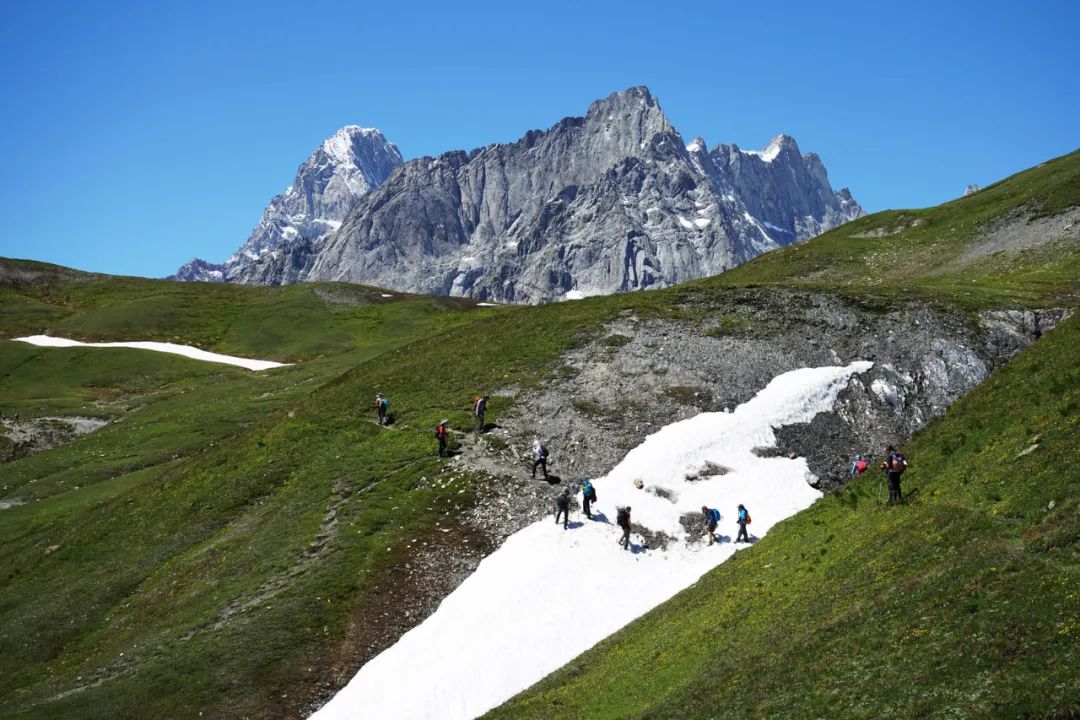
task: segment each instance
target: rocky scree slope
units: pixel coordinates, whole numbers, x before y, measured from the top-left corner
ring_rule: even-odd
[[[635,87],[591,104],[585,117],[566,118],[547,131],[531,131],[517,142],[421,158],[404,164],[375,191],[357,201],[338,231],[319,246],[298,238],[291,241],[291,251],[266,257],[241,280],[276,283],[307,279],[327,279],[369,283],[409,291],[528,303],[666,286],[720,272],[766,251],[803,240],[864,214],[847,190],[834,193],[818,155],[802,155],[792,137],[780,135],[762,152],[746,152],[733,145],[719,145],[708,151],[700,138],[687,146],[647,88]]]
[[[540,437],[552,453],[548,467],[563,483],[604,475],[649,434],[668,424],[704,412],[731,410],[754,396],[776,376],[794,369],[872,360],[875,367],[850,381],[832,411],[817,415],[812,422],[779,428],[777,448],[764,452],[806,457],[810,470],[806,482],[825,491],[840,488],[847,479],[851,455],[879,456],[886,444],[904,444],[918,430],[1069,314],[1069,310],[989,310],[969,316],[910,302],[884,310],[840,297],[800,292],[747,290],[722,294],[684,292],[676,315],[626,309],[593,341],[566,354],[555,376],[529,391],[511,387],[498,392],[515,398],[514,406],[487,436],[467,437],[466,465],[496,478],[496,486],[518,483],[518,491],[485,493],[473,520],[497,541],[550,510],[550,493],[536,491],[537,483],[528,480],[531,438]],[[703,467],[702,474],[714,474],[724,469]]]
[[[183,266],[170,279],[189,281],[222,281],[271,284],[295,282],[301,278],[302,268],[295,263],[287,263],[292,270],[280,276],[267,276],[258,262],[282,251],[288,256],[295,253],[288,248],[299,246],[310,251],[339,226],[356,199],[380,184],[403,161],[399,150],[379,130],[351,125],[342,128],[322,143],[298,169],[294,181],[283,193],[272,198],[247,241],[224,264],[215,264],[196,258]]]

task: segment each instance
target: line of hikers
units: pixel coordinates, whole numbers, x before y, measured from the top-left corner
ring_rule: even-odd
[[[597,501],[596,491],[589,479],[585,479],[565,488],[555,496],[555,523],[562,521],[564,529],[568,528],[572,494],[582,491],[582,510],[588,519],[593,519],[591,505]],[[889,444],[880,469],[886,474],[889,491],[888,503],[902,503],[901,477],[908,464],[904,454]],[[532,444],[533,463],[531,469],[531,477],[535,480],[537,467],[541,469],[545,481],[549,480],[548,466],[549,451],[538,438],[534,438]],[[716,532],[721,516],[719,510],[703,505],[701,509],[709,547],[717,541]],[[618,543],[625,549],[629,549],[630,535],[632,527],[630,506],[617,507],[616,523],[623,531]],[[480,395],[473,400],[472,413],[477,420],[476,433],[483,433],[486,429],[485,419],[489,395]],[[734,543],[750,542],[747,527],[751,522],[751,517],[743,504],[738,504],[736,521],[740,529]],[[448,419],[444,417],[435,428],[439,457],[447,456],[449,438]],[[379,425],[389,425],[393,420],[389,413],[389,400],[381,393],[376,393],[375,404]],[[861,455],[855,454],[852,459],[849,474],[853,478],[863,474],[870,466]],[[639,480],[636,485],[641,488]]]

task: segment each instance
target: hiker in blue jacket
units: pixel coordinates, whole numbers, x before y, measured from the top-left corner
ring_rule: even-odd
[[[750,542],[746,527],[751,521],[750,517],[744,505],[739,503],[738,508],[737,522],[739,526],[739,532],[735,541],[736,543],[741,542],[749,543]]]
[[[716,540],[715,533],[721,515],[717,509],[711,509],[704,505],[701,509],[704,518],[706,529],[706,533],[709,538],[708,545],[711,546]]]
[[[583,511],[587,518],[591,520],[593,517],[591,513],[591,503],[596,501],[596,495],[594,487],[589,479],[583,479],[581,485],[583,496]]]

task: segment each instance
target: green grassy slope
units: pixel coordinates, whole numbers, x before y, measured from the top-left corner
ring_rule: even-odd
[[[707,287],[781,286],[896,299],[924,298],[972,307],[1008,305],[1074,305],[1080,302],[1080,232],[1075,224],[1061,238],[1046,245],[1025,250],[975,252],[987,233],[1011,217],[1046,219],[1076,207],[1080,199],[1080,150],[1000,181],[976,193],[933,208],[876,213],[830,231],[808,242],[768,253],[719,276],[692,284]]]
[[[469,301],[400,296],[388,300],[376,289],[324,284],[281,288],[190,285],[88,275],[23,261],[0,261],[0,336],[48,331],[86,339],[152,339],[181,342],[235,354],[300,362],[262,374],[122,351],[44,350],[0,342],[0,409],[15,401],[35,413],[102,414],[117,421],[74,444],[1,466],[3,495],[37,501],[0,512],[0,716],[21,718],[186,716],[300,717],[336,667],[347,678],[359,653],[386,640],[370,633],[421,589],[404,583],[400,568],[421,550],[473,551],[479,542],[454,516],[472,505],[484,479],[448,469],[433,456],[432,426],[445,415],[454,427],[468,427],[468,400],[481,390],[529,386],[552,373],[563,353],[627,308],[639,315],[695,321],[710,313],[714,299],[745,294],[751,284],[802,285],[803,280],[779,272],[713,279],[671,289],[532,308],[477,308]],[[917,293],[959,307],[1061,304],[1075,297],[1076,279],[1055,269],[1073,251],[1057,246],[1036,261],[1055,279],[1019,293],[989,282],[974,296],[928,280]],[[375,389],[389,393],[399,420],[391,430],[376,427],[366,406]],[[814,566],[801,556],[837,547],[837,534],[825,549],[809,545],[771,569],[792,582]],[[850,517],[875,510],[871,488],[859,486],[842,503],[818,505]],[[704,582],[718,582],[762,553],[770,539]],[[885,302],[907,302],[895,286],[870,284],[865,292]],[[836,254],[829,237],[803,245],[807,257]],[[798,607],[800,598],[776,585],[777,611]],[[866,594],[893,581],[884,570],[864,578]],[[841,276],[816,280],[815,288],[852,292]],[[450,531],[435,539],[419,532],[437,522]],[[497,418],[514,399],[496,397],[490,412]],[[739,586],[729,592],[755,597],[765,586]],[[1072,190],[1059,209],[1080,204],[1080,194]],[[810,593],[817,575],[794,586]],[[890,249],[895,237],[866,240]],[[667,621],[675,635],[683,613]],[[908,515],[878,513],[896,523]]]
[[[495,718],[678,718],[727,716],[792,718],[1027,717],[1075,717],[1080,707],[1080,567],[1080,374],[1075,353],[1080,344],[1080,317],[1071,318],[926,427],[906,449],[911,465],[904,479],[908,501],[901,507],[884,506],[882,480],[873,473],[776,527],[749,551],[740,553],[691,588],[607,640],[488,717]]]
[[[475,541],[453,521],[453,511],[471,504],[476,479],[466,476],[444,486],[432,483],[449,477],[432,451],[431,427],[445,414],[458,426],[468,426],[468,401],[477,391],[500,384],[536,382],[545,367],[611,308],[602,303],[534,309],[527,324],[517,321],[521,311],[467,312],[473,326],[435,334],[362,362],[350,354],[354,368],[336,379],[312,370],[318,361],[256,375],[229,368],[175,381],[190,384],[77,443],[5,466],[5,483],[39,501],[0,513],[0,570],[8,580],[0,590],[4,630],[0,638],[0,713],[29,717],[136,717],[203,710],[217,716],[301,714],[283,698],[309,696],[322,678],[296,669],[324,663],[349,636],[353,620],[387,602],[385,588],[400,582],[395,564],[406,562],[418,529],[438,522],[455,530],[440,541],[467,547]],[[175,460],[154,456],[152,468],[119,466],[127,448],[145,445],[150,435],[167,437],[174,447],[192,434],[190,452]],[[375,387],[389,392],[399,419],[392,430],[377,428],[366,405]],[[212,423],[248,425],[247,429],[214,440],[200,427]],[[67,375],[76,395],[87,392],[86,377]],[[491,409],[497,414],[507,401],[496,400]]]
[[[464,299],[389,293],[376,288],[324,282],[273,288],[204,283],[181,283],[135,278],[95,275],[30,261],[0,259],[0,338],[41,332],[88,341],[125,340],[148,340],[185,343],[216,352],[283,361],[304,360],[363,349],[367,358],[400,345],[403,339],[421,337],[498,311]]]

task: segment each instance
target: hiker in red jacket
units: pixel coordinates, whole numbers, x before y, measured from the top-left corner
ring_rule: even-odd
[[[443,419],[435,430],[435,435],[439,444],[438,456],[445,457],[447,451],[448,433],[447,425],[448,421],[447,419]]]

